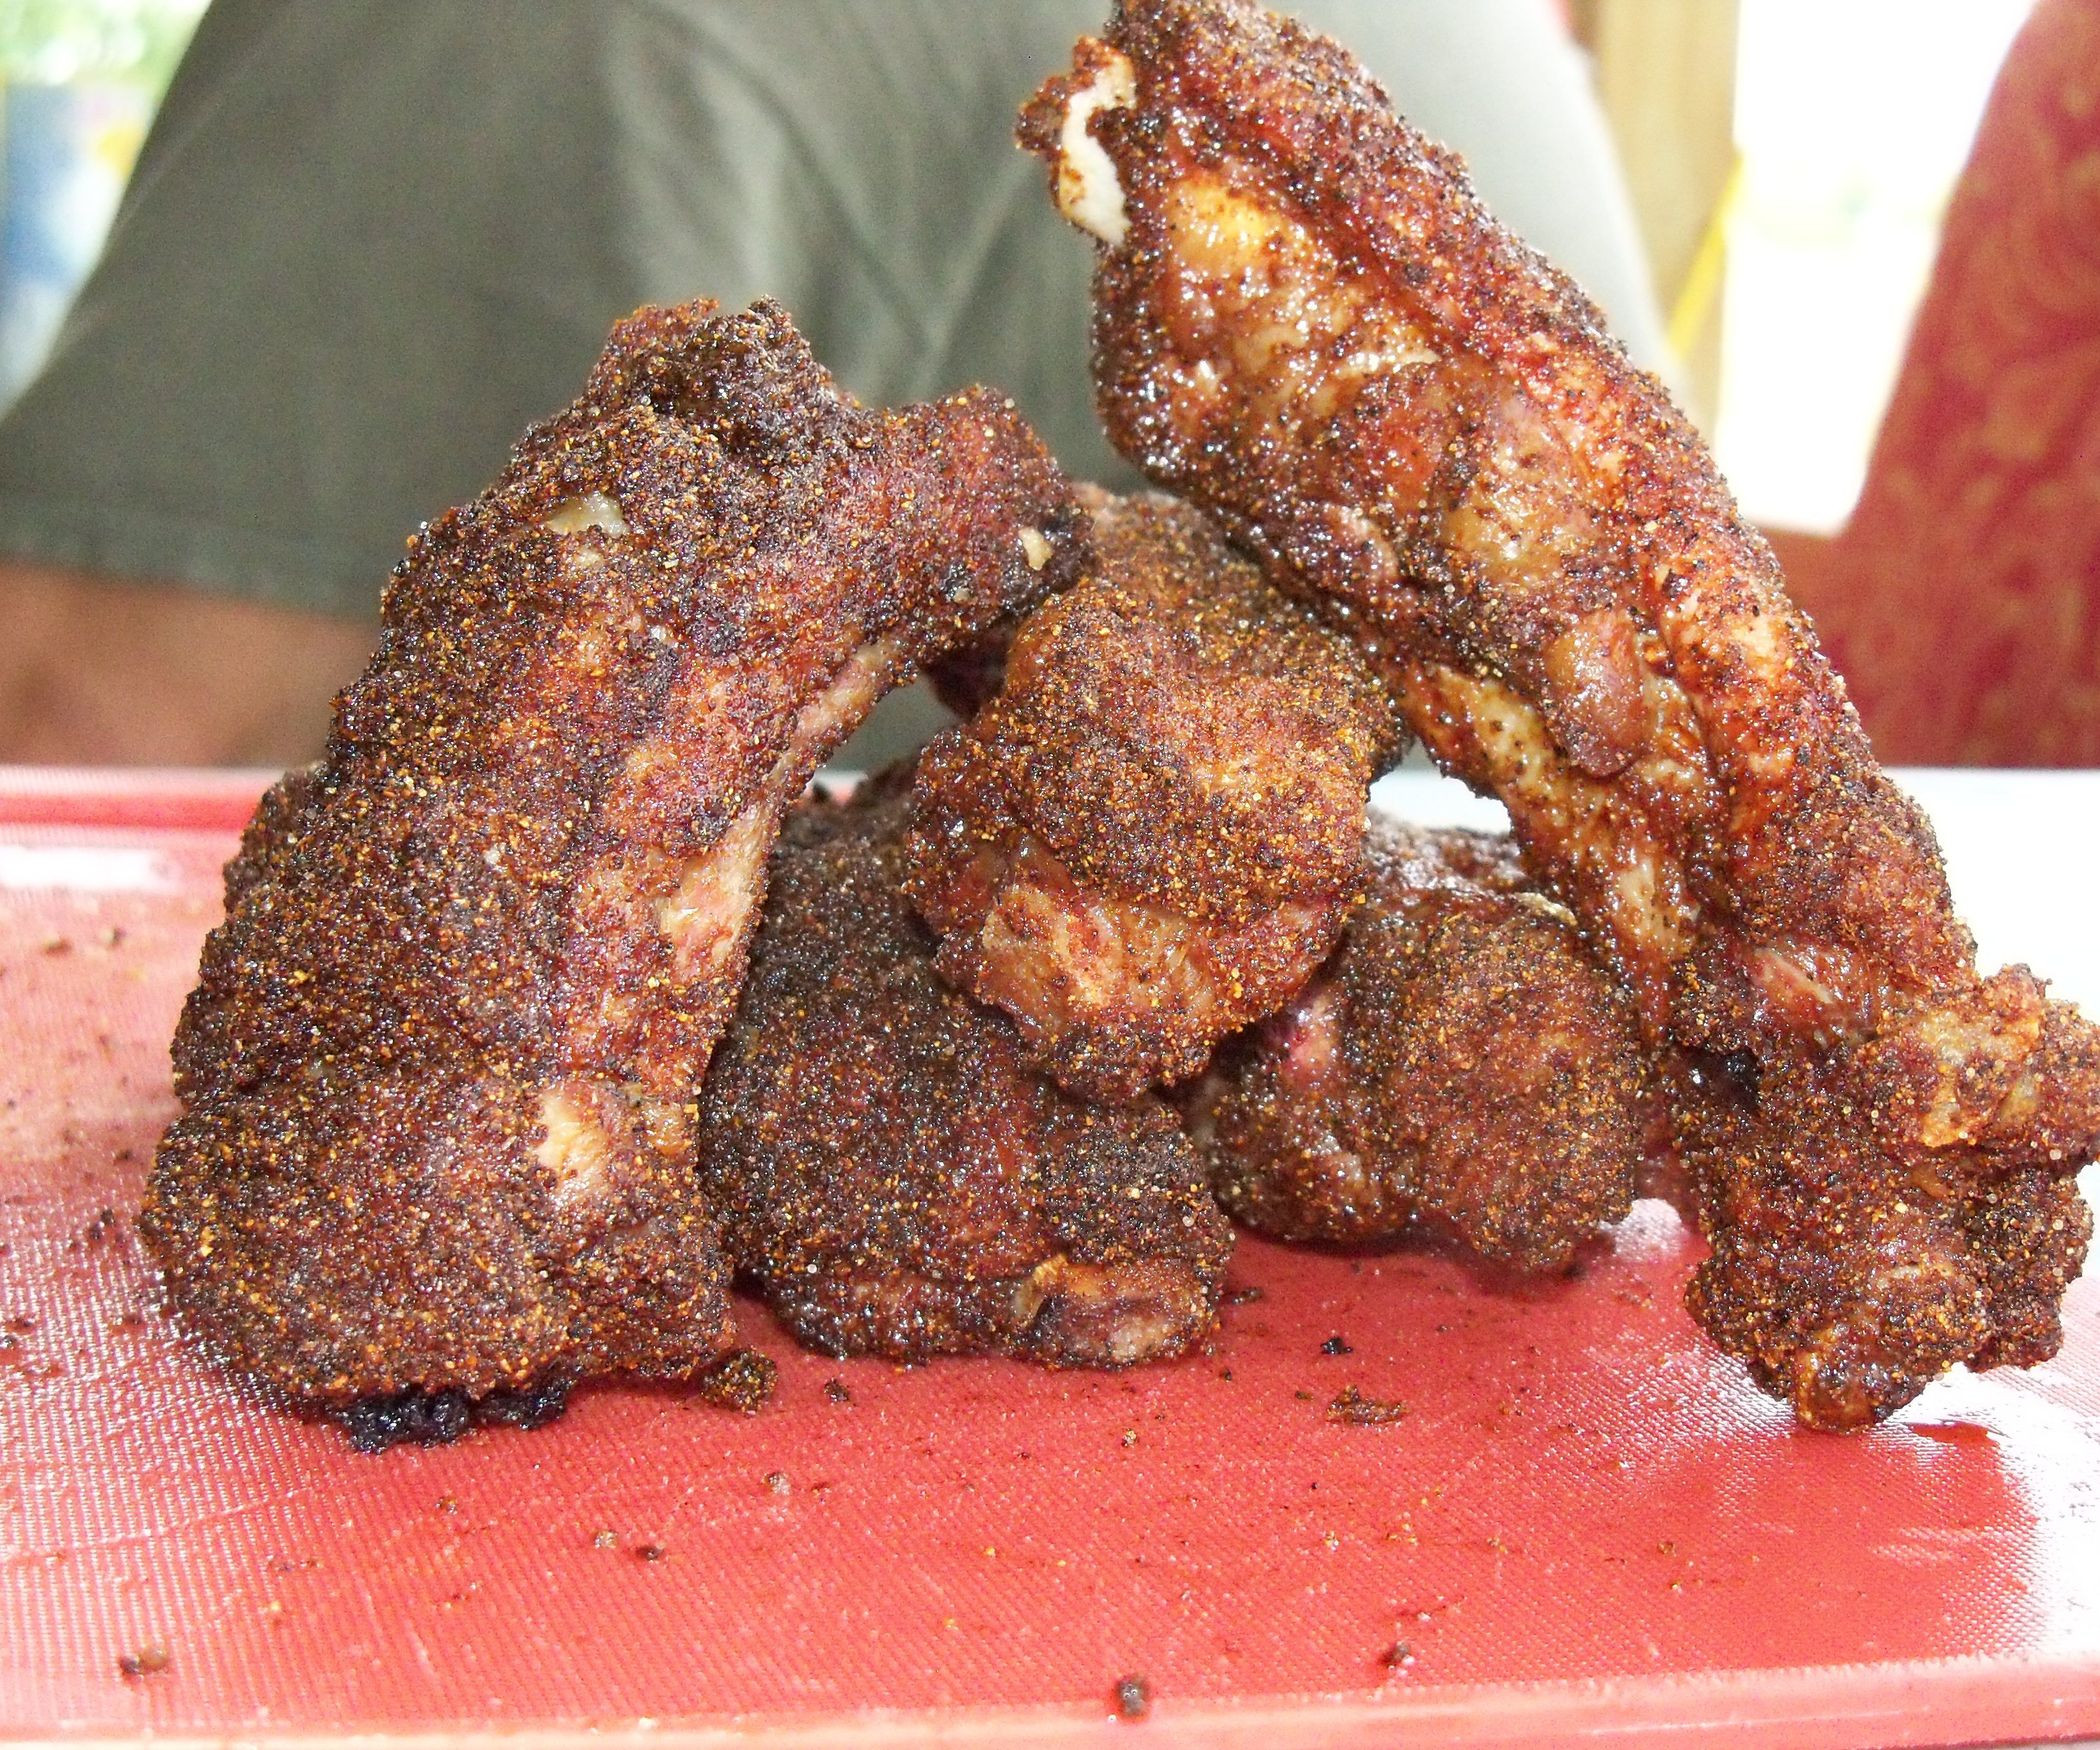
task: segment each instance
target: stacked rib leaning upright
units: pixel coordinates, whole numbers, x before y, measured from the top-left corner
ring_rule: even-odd
[[[2081,1267],[2091,1222],[2073,1177],[2100,1145],[2100,1038],[2023,968],[1980,977],[1927,824],[1877,767],[1843,688],[1699,441],[1656,383],[1631,367],[1582,294],[1492,221],[1454,161],[1407,126],[1347,51],[1243,0],[1130,0],[1023,113],[1022,140],[1047,160],[1060,209],[1094,237],[1097,399],[1114,442],[1157,483],[1205,508],[1288,589],[1315,596],[1361,643],[1412,729],[1445,768],[1506,802],[1531,873],[1570,910],[1630,994],[1663,1083],[1710,1253],[1690,1291],[1700,1322],[1808,1423],[1847,1428],[1887,1415],[1951,1365],[2033,1364],[2056,1350],[2061,1292]]]

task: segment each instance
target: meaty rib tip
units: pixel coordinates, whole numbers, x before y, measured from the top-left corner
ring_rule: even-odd
[[[1095,560],[1087,578],[1028,617],[1003,658],[1004,687],[969,722],[938,737],[920,762],[908,882],[922,915],[941,937],[939,970],[964,990],[1008,1013],[1051,1074],[1073,1090],[1114,1101],[1196,1073],[1220,1038],[1280,1006],[1323,960],[1360,888],[1368,786],[1394,749],[1396,722],[1377,682],[1350,644],[1265,583],[1200,513],[1162,498],[1115,499],[1091,496]]]
[[[1507,838],[1406,828],[1379,820],[1371,829],[1369,893],[1322,972],[1282,1011],[1221,1051],[1189,1101],[1191,1133],[1212,1161],[1216,1195],[1237,1221],[1279,1238],[1340,1243],[1426,1240],[1519,1274],[1565,1270],[1583,1243],[1626,1216],[1647,1164],[1656,1114],[1632,1007],[1585,950],[1569,915],[1532,889]]]
[[[1206,1170],[1169,1110],[1155,1100],[1103,1109],[1066,1094],[1029,1063],[1012,1023],[947,988],[901,888],[909,798],[877,787],[844,805],[813,801],[797,807],[774,858],[772,889],[745,994],[706,1081],[699,1154],[702,1183],[722,1222],[727,1254],[804,1341],[835,1354],[874,1353],[915,1361],[941,1354],[1011,1353],[1056,1365],[1123,1365],[1182,1353],[1209,1333],[1232,1236],[1209,1194]]]

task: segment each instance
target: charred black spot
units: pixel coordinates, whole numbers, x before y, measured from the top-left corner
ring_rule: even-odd
[[[460,1390],[437,1393],[412,1392],[360,1400],[338,1413],[354,1448],[374,1454],[399,1444],[443,1445],[460,1437],[472,1424],[470,1399]]]
[[[557,1378],[519,1392],[495,1392],[477,1401],[462,1391],[410,1392],[361,1400],[336,1413],[355,1448],[374,1454],[400,1444],[438,1445],[453,1442],[475,1426],[506,1426],[532,1430],[551,1422],[565,1410],[572,1382]]]
[[[566,1409],[572,1382],[566,1379],[553,1379],[521,1392],[495,1392],[473,1405],[473,1418],[477,1425],[514,1427],[527,1430],[539,1428],[557,1419]]]

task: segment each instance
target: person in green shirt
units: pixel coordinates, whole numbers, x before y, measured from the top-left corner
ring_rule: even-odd
[[[1075,474],[1130,484],[1094,425],[1086,377],[1088,249],[1063,226],[1010,134],[1016,108],[1103,14],[1103,0],[334,0],[215,0],[169,89],[107,243],[46,364],[0,425],[0,760],[283,764],[319,749],[329,694],[363,663],[381,582],[416,525],[485,486],[522,430],[574,394],[613,320],[641,303],[777,296],[843,383],[870,402],[895,403],[982,381],[1006,390]],[[1355,47],[1416,123],[1468,154],[1485,198],[1599,298],[1643,363],[1659,361],[1659,325],[1619,173],[1580,58],[1547,0],[1302,0],[1300,16]],[[860,755],[879,758],[924,726],[907,713]]]

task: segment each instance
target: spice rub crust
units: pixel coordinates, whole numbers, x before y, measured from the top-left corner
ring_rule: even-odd
[[[818,763],[889,685],[1070,577],[1084,521],[1055,465],[1006,401],[980,391],[893,412],[866,411],[839,392],[775,305],[725,315],[703,301],[621,322],[577,403],[527,434],[491,490],[420,531],[386,589],[378,653],[339,703],[326,758],[266,797],[227,878],[228,918],[211,937],[173,1046],[181,1115],[161,1143],[141,1224],[176,1314],[231,1366],[288,1396],[332,1407],[405,1393],[517,1393],[605,1369],[678,1377],[701,1371],[734,1342],[726,1264],[689,1160],[698,1086],[741,981],[776,823]]]

